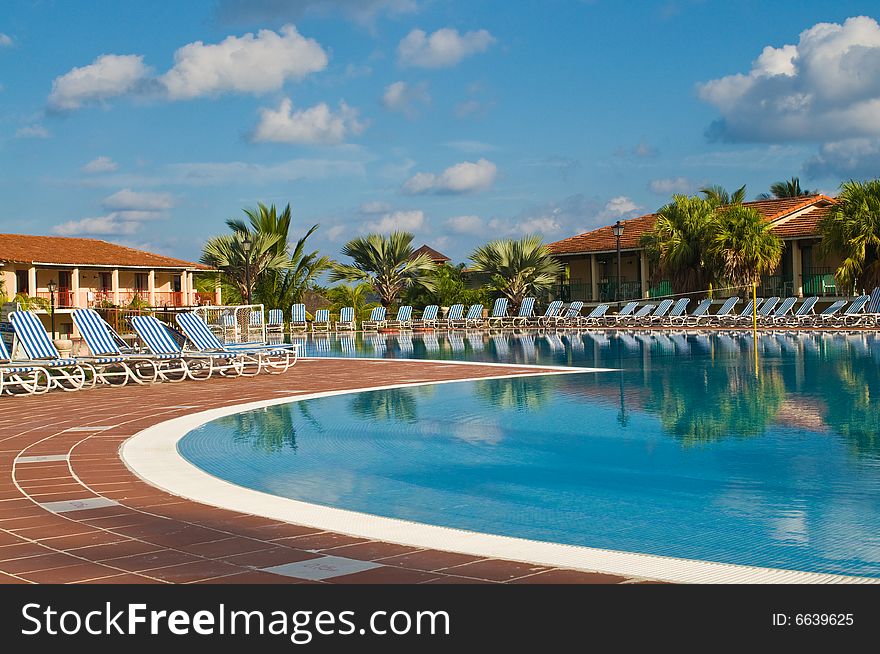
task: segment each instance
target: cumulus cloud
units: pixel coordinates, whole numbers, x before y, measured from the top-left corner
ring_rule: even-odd
[[[134,221],[120,220],[115,214],[109,214],[104,216],[92,217],[68,221],[55,226],[52,230],[53,233],[64,236],[124,235],[131,235],[138,232],[140,225]]]
[[[43,126],[39,124],[35,124],[19,128],[15,133],[15,138],[26,139],[36,138],[39,139],[45,139],[50,137],[50,132]]]
[[[471,234],[475,235],[484,234],[484,222],[478,215],[462,215],[449,218],[445,222],[446,227],[453,232],[461,234]]]
[[[357,135],[361,133],[365,126],[358,119],[358,111],[341,102],[338,112],[333,112],[325,102],[309,108],[294,111],[292,101],[286,98],[281,101],[277,110],[266,108],[260,109],[260,119],[251,136],[254,142],[276,142],[294,144],[337,144],[343,142],[349,134]]]
[[[709,138],[733,141],[758,141],[775,142],[799,140],[825,142],[870,136],[880,136],[880,26],[874,18],[861,16],[847,19],[843,24],[819,23],[801,33],[797,45],[767,46],[753,63],[749,72],[735,74],[710,81],[698,86],[699,97],[717,108],[722,117],[709,128]]]
[[[307,75],[325,69],[328,60],[326,53],[314,39],[302,37],[293,25],[286,25],[277,33],[271,30],[260,30],[256,35],[249,33],[240,37],[229,36],[218,44],[207,44],[197,41],[179,48],[174,54],[175,66],[159,78],[166,90],[168,97],[173,100],[185,99],[228,92],[261,93],[281,88],[287,79],[301,79]]]
[[[86,163],[81,169],[83,172],[91,174],[113,172],[118,169],[118,164],[108,156],[100,156]]]
[[[488,223],[489,230],[493,235],[510,236],[519,236],[536,233],[548,239],[554,239],[591,230],[617,220],[636,216],[642,208],[625,196],[619,196],[606,201],[586,197],[582,194],[575,194],[567,197],[560,201],[553,201],[526,209],[512,218],[492,218]]]
[[[381,14],[395,16],[413,13],[418,10],[418,2],[413,0],[220,0],[217,7],[217,14],[221,21],[242,24],[264,23],[268,21],[296,21],[305,16],[313,16],[318,17],[340,15],[362,25],[372,25],[376,17]]]
[[[361,204],[359,208],[359,213],[366,215],[389,212],[391,208],[388,203],[380,201],[369,201]]]
[[[608,201],[605,206],[605,210],[611,215],[621,216],[625,214],[631,213],[639,210],[640,208],[633,200],[626,196],[617,196]]]
[[[811,178],[831,177],[863,179],[876,177],[880,166],[880,138],[855,138],[823,144],[817,154],[809,159],[804,165],[804,173]]]
[[[439,68],[455,66],[466,57],[486,51],[496,40],[487,30],[483,29],[462,34],[451,28],[442,28],[429,35],[421,29],[413,29],[398,45],[398,60],[401,65],[426,68]]]
[[[119,191],[105,198],[102,202],[102,206],[106,209],[120,211],[131,210],[154,211],[163,211],[172,208],[174,204],[173,198],[169,193],[149,192],[137,192],[127,188]]]
[[[679,176],[680,177],[655,179],[649,183],[649,187],[652,192],[661,195],[668,196],[674,194],[688,194],[694,192],[700,185],[687,177]]]
[[[497,168],[495,164],[485,159],[480,158],[477,162],[462,162],[445,169],[441,174],[427,173],[418,173],[405,182],[402,188],[403,192],[409,194],[460,194],[484,191],[491,187],[497,177]]]
[[[85,104],[98,103],[133,92],[143,87],[152,70],[143,63],[143,57],[139,55],[100,55],[91,64],[73,69],[63,75],[55,78],[48,101],[50,106],[57,110],[74,110]]]
[[[388,233],[395,231],[404,231],[413,232],[422,230],[425,225],[425,217],[423,211],[419,210],[410,210],[408,211],[396,211],[383,214],[378,220],[366,222],[363,227],[369,232]]]
[[[431,102],[426,83],[422,82],[414,85],[410,85],[403,81],[398,81],[386,86],[382,98],[382,103],[387,109],[402,113],[409,118],[415,118],[418,114],[418,105],[426,105]]]
[[[0,47],[11,47],[14,42],[12,38],[8,35],[4,33],[0,33]]]

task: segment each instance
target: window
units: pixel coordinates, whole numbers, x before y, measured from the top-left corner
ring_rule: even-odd
[[[105,293],[109,293],[112,289],[112,274],[109,272],[100,272],[100,290]]]
[[[24,270],[15,270],[16,280],[16,292],[28,295],[30,291],[29,289],[28,276],[29,278],[28,271]]]
[[[182,284],[180,275],[174,275],[173,278],[173,291],[177,293],[182,292]]]
[[[148,273],[135,273],[135,290],[139,293],[148,291]]]

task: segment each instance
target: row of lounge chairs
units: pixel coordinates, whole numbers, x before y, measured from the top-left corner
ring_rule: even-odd
[[[133,349],[94,309],[78,309],[73,312],[74,322],[88,349],[88,353],[71,357],[62,357],[36,315],[30,311],[15,311],[10,314],[10,323],[25,355],[23,359],[13,359],[6,343],[0,340],[0,395],[17,393],[38,394],[56,388],[66,391],[80,390],[101,384],[118,385],[208,379],[216,373],[223,376],[253,376],[263,372],[280,375],[296,363],[301,348],[300,344],[282,345],[247,344],[239,345],[223,344],[200,317],[193,313],[181,313],[176,316],[178,331],[148,315],[130,317],[130,322],[142,345],[141,349]]]

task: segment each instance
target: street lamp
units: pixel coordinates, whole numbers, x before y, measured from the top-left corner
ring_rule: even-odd
[[[50,314],[52,337],[54,340],[55,336],[55,292],[57,288],[57,284],[54,280],[50,280],[47,285],[48,290],[50,294]]]
[[[612,227],[612,231],[615,237],[616,241],[617,267],[617,280],[615,298],[619,309],[620,301],[621,269],[621,238],[625,228],[619,219]]]
[[[243,239],[242,244],[244,249],[245,257],[246,288],[246,294],[247,304],[251,305],[251,277],[250,272],[252,240],[248,234]]]

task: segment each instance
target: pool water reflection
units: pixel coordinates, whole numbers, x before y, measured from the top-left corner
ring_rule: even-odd
[[[380,515],[492,533],[587,546],[752,565],[880,577],[880,338],[870,334],[772,334],[759,336],[757,375],[751,335],[576,332],[490,336],[476,332],[447,336],[402,335],[308,339],[306,354],[460,359],[611,368],[615,371],[421,386],[308,400],[222,418],[190,433],[178,445],[183,456],[210,473],[240,485],[291,498]]]

